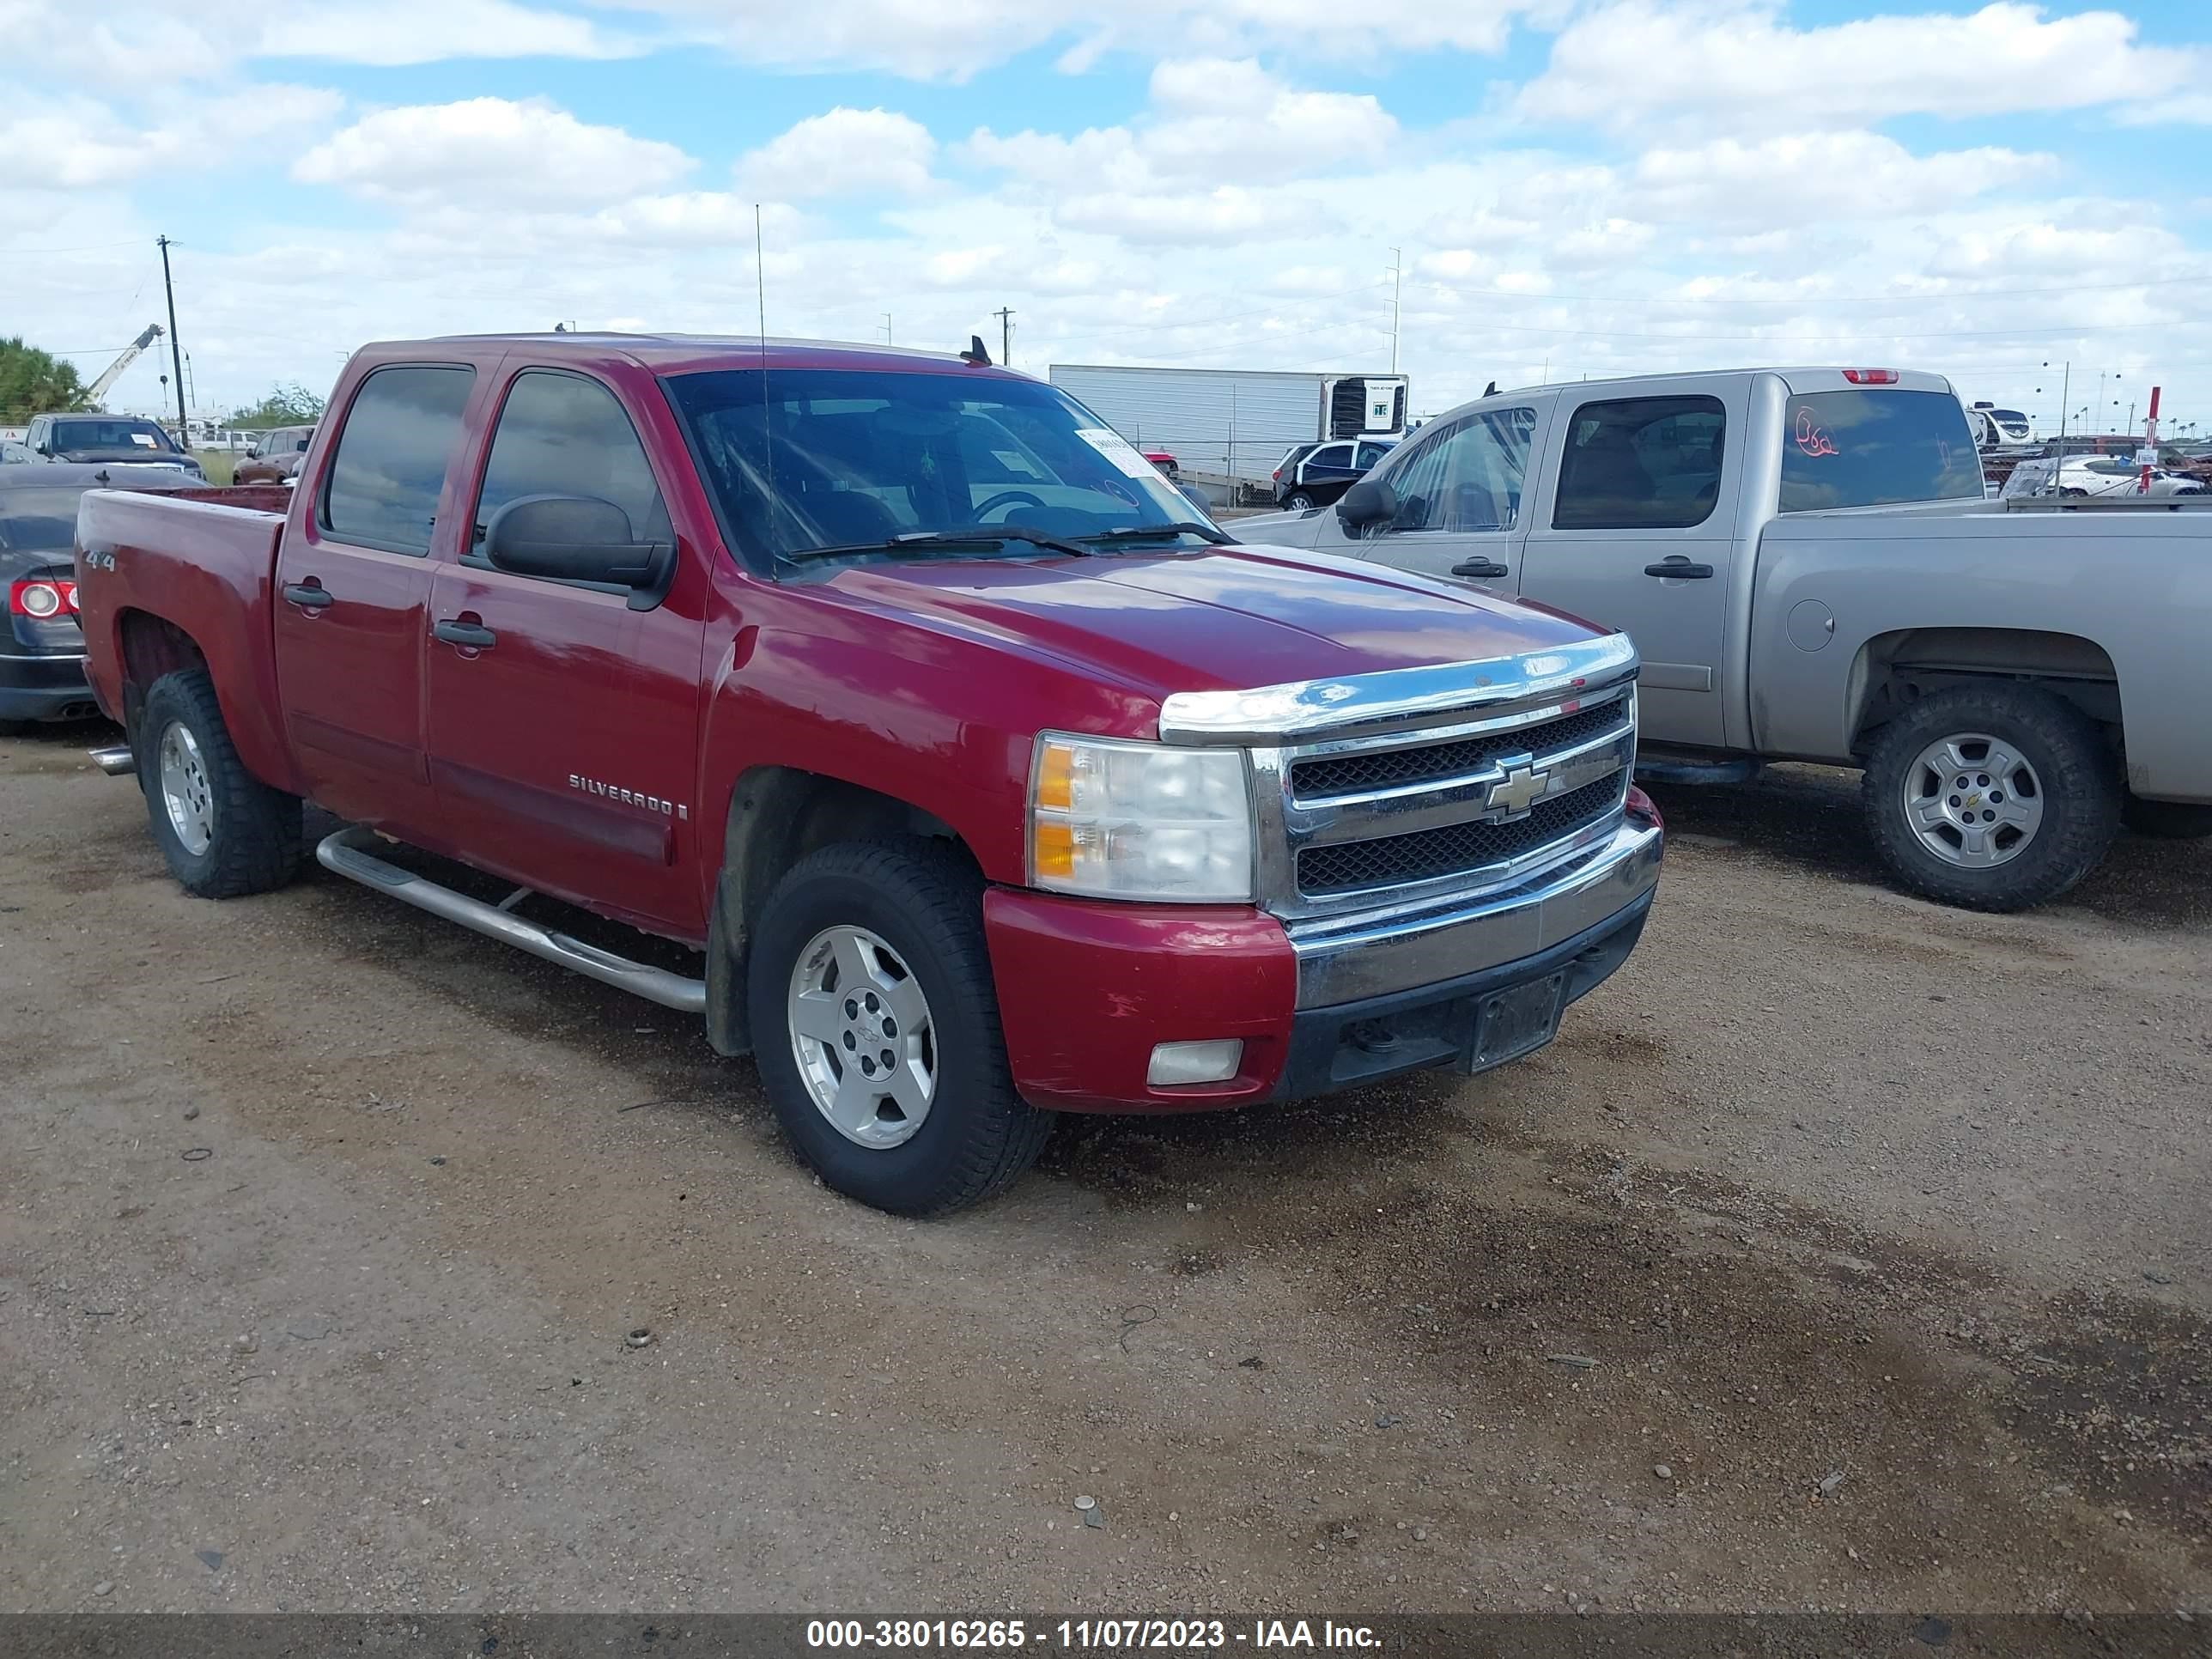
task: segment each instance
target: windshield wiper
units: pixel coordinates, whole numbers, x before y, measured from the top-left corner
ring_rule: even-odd
[[[1214,526],[1193,521],[1180,521],[1164,524],[1124,526],[1102,532],[1088,539],[1110,541],[1129,541],[1155,538],[1186,533],[1198,536],[1213,545],[1235,544],[1234,538]]]
[[[997,547],[1014,541],[1073,556],[1096,557],[1097,550],[1013,526],[984,526],[971,530],[937,532],[921,531],[905,532],[877,541],[796,549],[781,556],[794,562],[859,553],[951,547]]]

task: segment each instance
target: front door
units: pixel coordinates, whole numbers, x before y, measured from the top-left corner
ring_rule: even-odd
[[[634,541],[673,540],[664,495],[629,416],[605,383],[570,371],[532,368],[515,374],[501,407],[462,558],[437,567],[430,601],[428,674],[430,768],[443,822],[454,842],[483,851],[482,861],[523,884],[653,929],[688,937],[698,930],[699,891],[690,854],[702,828],[695,799],[704,619],[690,599],[634,610],[628,592],[499,570],[480,551],[489,520],[507,502],[533,495],[586,495],[614,503],[629,517]]]
[[[433,574],[428,558],[439,502],[473,384],[474,370],[467,366],[400,364],[376,369],[361,380],[321,481],[301,483],[319,492],[296,531],[286,532],[276,573],[273,634],[287,731],[310,795],[338,816],[386,826],[422,823],[428,798],[422,686],[427,609]]]
[[[1530,405],[1479,410],[1423,432],[1400,449],[1376,476],[1390,487],[1398,506],[1389,523],[1366,526],[1350,551],[1397,568],[1475,584],[1509,597],[1517,591],[1521,551],[1527,535],[1523,501],[1533,497],[1530,473],[1541,420],[1539,408]],[[1331,550],[1345,532],[1340,520],[1319,544]]]
[[[1702,392],[1562,403],[1551,443],[1558,481],[1550,513],[1532,526],[1522,557],[1521,594],[1630,634],[1642,659],[1639,696],[1643,733],[1658,743],[1713,748],[1725,745],[1723,706],[1726,599],[1735,569],[1735,512],[1742,462],[1727,432],[1732,421],[1741,428],[1743,409]]]

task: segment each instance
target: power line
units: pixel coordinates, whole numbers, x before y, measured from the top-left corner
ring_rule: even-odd
[[[13,247],[0,249],[0,257],[13,258],[36,258],[53,255],[106,250],[118,247],[143,246],[143,238],[132,238],[118,241],[70,247],[41,249]]]

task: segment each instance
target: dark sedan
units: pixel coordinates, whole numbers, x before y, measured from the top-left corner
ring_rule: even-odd
[[[1301,444],[1286,453],[1273,474],[1275,500],[1279,507],[1295,511],[1307,511],[1335,501],[1395,447],[1395,440],[1364,439]]]
[[[0,588],[6,595],[5,627],[0,629],[0,731],[20,730],[38,723],[88,717],[98,713],[85,677],[86,645],[77,623],[73,544],[79,499],[88,488],[182,489],[199,486],[200,479],[166,469],[56,464],[0,467]]]

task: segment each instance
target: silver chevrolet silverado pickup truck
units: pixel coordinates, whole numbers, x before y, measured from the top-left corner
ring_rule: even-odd
[[[1640,774],[1660,782],[1744,779],[1768,758],[1861,766],[1868,830],[1888,867],[1908,886],[1938,901],[1992,911],[2023,908],[2062,895],[2100,860],[2119,825],[2177,838],[2212,835],[2212,670],[2200,623],[2212,611],[2212,501],[1989,501],[1962,405],[1942,377],[1893,369],[1808,368],[1692,373],[1541,387],[1489,396],[1431,422],[1329,509],[1243,520],[1243,539],[1309,548],[1467,580],[1625,629],[1642,653]]]

